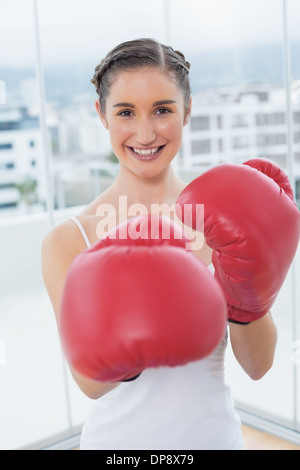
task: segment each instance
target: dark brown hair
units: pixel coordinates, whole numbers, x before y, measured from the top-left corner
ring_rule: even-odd
[[[190,99],[191,91],[190,87],[189,74],[190,65],[180,51],[175,51],[172,47],[164,45],[153,39],[143,38],[122,43],[111,50],[95,69],[94,75],[91,81],[95,86],[99,96],[99,100],[102,113],[105,114],[105,109],[106,101],[112,81],[116,73],[122,70],[127,70],[142,67],[159,67],[167,71],[171,77],[175,80],[178,86],[183,92],[185,106],[188,110]]]

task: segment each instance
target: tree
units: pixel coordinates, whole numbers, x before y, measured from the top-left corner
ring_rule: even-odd
[[[31,177],[32,176],[27,175],[24,179],[16,183],[15,184],[15,188],[18,190],[19,194],[19,201],[27,206],[28,210],[35,203],[36,203],[38,198],[37,195],[37,188],[38,184],[36,180]]]

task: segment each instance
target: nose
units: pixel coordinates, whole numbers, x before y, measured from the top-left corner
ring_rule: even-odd
[[[142,117],[139,121],[137,125],[136,132],[136,137],[137,143],[138,143],[143,146],[149,146],[154,143],[156,139],[156,135],[155,128],[154,124],[151,119],[147,117]]]

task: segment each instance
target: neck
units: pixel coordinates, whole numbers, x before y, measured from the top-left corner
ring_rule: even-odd
[[[136,175],[126,168],[121,165],[118,176],[113,184],[112,188],[116,197],[122,195],[126,196],[129,205],[137,203],[145,205],[149,211],[151,204],[160,204],[162,203],[173,204],[184,187],[184,183],[178,179],[170,165],[162,172],[157,176],[150,178],[142,178]]]

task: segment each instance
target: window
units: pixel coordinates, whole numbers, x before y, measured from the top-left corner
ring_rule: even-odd
[[[211,144],[210,140],[193,140],[192,143],[192,153],[193,155],[210,153],[211,145]]]
[[[257,145],[260,146],[268,146],[266,147],[277,145],[285,145],[286,143],[286,135],[284,134],[258,134],[257,139]]]
[[[15,167],[15,163],[13,162],[7,162],[3,163],[0,163],[0,170],[7,170],[14,169]]]
[[[3,189],[14,188],[14,183],[1,183],[0,185],[0,189]]]
[[[183,52],[192,65],[190,73],[193,95],[193,105],[190,123],[186,128],[177,169],[181,177],[192,178],[214,164],[236,161],[240,162],[255,156],[266,156],[279,162],[287,172],[295,177],[295,194],[300,201],[300,176],[294,162],[300,162],[300,122],[299,101],[287,102],[286,71],[283,30],[283,5],[287,6],[291,57],[291,81],[299,80],[299,26],[300,6],[298,0],[262,0],[258,2],[229,0],[190,1],[172,0],[168,18],[164,16],[164,0],[154,0],[150,2],[114,0],[103,2],[96,0],[2,0],[0,7],[0,45],[0,78],[6,85],[6,102],[0,97],[0,283],[0,380],[1,386],[0,419],[1,449],[35,448],[39,449],[80,432],[82,424],[91,404],[78,389],[68,371],[62,356],[52,308],[44,287],[40,267],[40,251],[43,238],[52,227],[73,215],[77,208],[106,189],[117,173],[118,165],[112,158],[107,134],[100,125],[94,106],[96,95],[90,81],[94,68],[107,51],[121,41],[138,37],[155,37]],[[272,311],[278,329],[279,340],[273,369],[261,382],[251,382],[240,369],[229,349],[226,361],[226,375],[239,411],[244,419],[260,420],[259,425],[291,433],[299,439],[300,427],[300,367],[296,350],[300,335],[300,300],[298,290],[300,275],[299,254]],[[45,88],[45,101],[40,111],[35,34],[37,24],[40,32],[41,65]],[[289,112],[293,118],[293,133],[289,127]],[[51,163],[51,172],[47,173],[48,156]],[[43,134],[43,119],[47,124],[47,132]],[[38,7],[35,23],[35,3]]]
[[[297,86],[295,95],[292,94],[291,104],[292,106],[291,115],[293,111],[295,118],[293,123],[295,133],[300,132],[299,93],[299,71],[298,67],[299,61],[299,31],[297,17],[299,14],[299,2],[296,0],[289,0],[288,5],[288,20],[290,43],[290,52],[291,66],[290,77],[293,85],[296,81]],[[297,287],[299,284],[300,275],[299,266],[299,257],[294,270],[294,277],[292,281],[295,291],[291,291],[292,298],[295,298],[294,305],[294,313],[291,318],[292,324],[291,340],[292,340],[293,351],[299,352],[300,326],[300,304]],[[298,353],[297,360],[292,360],[292,365],[294,377],[292,400],[293,400],[293,415],[295,426],[300,434],[300,362]],[[299,173],[297,171],[300,159],[300,143],[291,139],[293,159],[295,163],[291,160],[291,166],[295,174],[295,189],[298,205],[300,208],[300,193],[299,189],[300,183]],[[299,345],[297,349],[295,345]]]
[[[0,143],[0,151],[9,150],[13,148],[13,144],[11,143]]]
[[[6,46],[0,48],[0,79],[5,82],[6,100],[0,99],[0,144],[5,146],[0,150],[0,184],[4,185],[0,192],[0,226],[1,236],[0,259],[0,342],[1,348],[0,371],[1,394],[0,407],[0,447],[4,449],[41,448],[79,432],[91,402],[79,390],[70,376],[62,356],[53,312],[41,277],[40,256],[42,240],[51,227],[52,219],[46,160],[46,154],[50,157],[53,171],[49,178],[53,186],[54,225],[60,223],[75,212],[74,204],[84,204],[105,189],[116,175],[116,164],[110,160],[111,153],[107,133],[103,131],[94,107],[96,92],[90,81],[95,67],[106,52],[118,42],[143,36],[156,37],[164,40],[164,10],[161,0],[155,0],[149,3],[132,0],[130,7],[121,0],[113,0],[104,4],[96,0],[78,0],[72,3],[72,15],[69,0],[2,0],[0,7],[0,43]],[[36,29],[34,4],[38,6],[38,23],[40,34],[40,48],[46,100],[40,114],[35,35]],[[47,124],[47,136],[43,135],[41,123],[43,117]],[[49,136],[49,149],[46,143]]]
[[[210,126],[209,123],[209,117],[207,116],[192,116],[191,119],[191,129],[192,131],[203,130],[208,130]]]
[[[278,113],[262,114],[258,114],[256,117],[256,121],[257,125],[263,126],[280,125],[285,124],[285,114],[281,112],[276,112]]]
[[[248,125],[248,118],[246,114],[235,114],[234,116],[233,114],[232,125],[234,127],[247,127]]]
[[[218,116],[219,124],[210,129],[211,143],[211,152],[207,166],[224,162],[241,162],[254,157],[265,157],[278,161],[291,178],[295,176],[298,199],[300,174],[298,166],[292,163],[300,158],[300,149],[298,141],[299,125],[299,106],[298,95],[294,93],[293,103],[287,102],[287,96],[291,97],[291,89],[287,88],[289,70],[284,47],[283,8],[287,9],[290,42],[288,46],[291,54],[291,81],[299,80],[299,45],[300,33],[298,21],[300,13],[300,6],[298,0],[263,0],[258,3],[246,0],[242,2],[232,1],[191,2],[188,13],[185,4],[175,0],[171,4],[178,15],[172,14],[172,32],[176,47],[186,43],[186,37],[190,41],[185,48],[191,63],[192,88],[194,93],[192,114],[195,118],[201,115]],[[300,299],[294,288],[300,283],[299,254],[273,309],[273,313],[279,336],[274,367],[260,382],[251,382],[237,364],[232,353],[228,351],[226,367],[228,381],[232,388],[234,399],[244,419],[255,419],[261,425],[282,432],[294,432],[294,438],[299,440],[300,422],[300,366],[292,362],[293,343],[300,338]],[[197,163],[193,158],[193,152],[202,148],[198,142],[191,144],[194,132],[186,132],[181,161],[194,169],[194,174],[199,175]],[[291,103],[295,119],[293,123],[296,139],[288,134],[289,130],[288,110]],[[292,138],[292,154],[288,153],[288,145]],[[189,36],[181,25],[188,24]],[[223,142],[219,147],[216,142]],[[232,142],[235,148],[233,153]]]
[[[249,147],[249,141],[248,136],[236,136],[238,137],[234,137],[233,140],[232,144],[234,149],[246,148]]]

